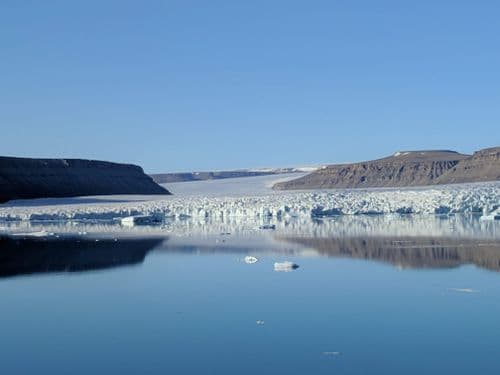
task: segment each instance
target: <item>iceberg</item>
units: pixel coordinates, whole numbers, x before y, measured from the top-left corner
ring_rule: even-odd
[[[274,271],[279,272],[290,272],[300,267],[299,266],[299,265],[289,261],[284,261],[286,262],[275,262],[274,265]]]
[[[255,257],[251,256],[245,256],[244,261],[245,263],[249,264],[253,264],[257,262],[259,260]]]
[[[138,215],[125,217],[120,220],[121,224],[125,226],[146,225],[156,225],[160,224],[164,221],[164,217],[158,214],[155,214],[151,215]]]

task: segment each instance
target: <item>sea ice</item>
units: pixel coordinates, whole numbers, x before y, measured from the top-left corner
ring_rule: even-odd
[[[257,262],[259,260],[255,257],[251,256],[245,256],[244,260],[245,262],[245,263],[249,264],[253,264]]]
[[[229,192],[224,196],[210,194],[211,181],[198,182],[201,190],[173,196],[120,196],[120,199],[113,200],[107,197],[100,203],[95,203],[98,199],[89,204],[75,199],[72,204],[59,204],[54,200],[45,205],[33,205],[11,202],[0,205],[0,220],[9,221],[115,220],[131,216],[145,216],[158,215],[174,220],[192,219],[197,220],[225,221],[236,218],[244,218],[257,219],[261,222],[268,223],[270,219],[287,220],[291,218],[315,218],[336,217],[346,215],[374,215],[387,214],[398,215],[402,214],[449,215],[460,213],[469,214],[480,214],[485,206],[497,211],[500,206],[500,182],[464,184],[411,188],[369,189],[353,189],[310,191],[273,191],[269,189],[260,188],[252,195],[252,177],[246,177],[242,183],[249,184],[245,189],[246,195],[233,195]],[[184,183],[177,183],[177,190],[182,189]]]
[[[121,219],[121,224],[125,226],[146,225],[154,225],[161,224],[164,220],[165,219],[163,215],[159,214],[153,214],[149,215],[141,215],[129,216],[122,218]]]
[[[284,261],[286,262],[275,262],[274,265],[274,271],[279,272],[290,272],[300,267],[298,265],[294,263],[289,261]]]

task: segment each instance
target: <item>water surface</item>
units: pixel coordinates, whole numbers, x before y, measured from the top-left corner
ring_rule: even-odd
[[[386,223],[375,217],[346,222],[330,221],[311,223],[309,229],[293,230],[291,224],[270,231],[205,233],[179,236],[169,233],[139,231],[133,236],[93,234],[89,225],[86,235],[72,235],[65,229],[63,235],[38,238],[27,236],[4,236],[0,238],[1,353],[2,372],[8,374],[86,374],[90,373],[149,374],[243,374],[274,373],[303,374],[420,374],[424,373],[495,374],[499,372],[500,338],[500,249],[497,227],[468,220],[461,226],[453,219],[430,221],[420,227],[406,221]],[[274,272],[273,262],[286,260],[300,264],[294,272]],[[242,258],[251,254],[260,260],[254,264],[246,264]],[[419,234],[412,236],[412,225]],[[54,231],[55,224],[46,228]]]

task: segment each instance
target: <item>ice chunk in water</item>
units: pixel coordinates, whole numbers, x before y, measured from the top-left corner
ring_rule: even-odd
[[[299,265],[289,261],[284,261],[286,262],[275,262],[274,265],[274,270],[278,272],[290,272],[300,267],[299,266]]]
[[[249,264],[253,264],[257,262],[259,260],[255,257],[251,256],[245,256],[244,260],[245,262],[245,263]]]

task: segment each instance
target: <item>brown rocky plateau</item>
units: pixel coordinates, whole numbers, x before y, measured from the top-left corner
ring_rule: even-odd
[[[401,151],[385,158],[369,161],[347,164],[329,165],[300,178],[275,184],[273,188],[277,190],[348,188],[395,187],[420,186],[443,184],[494,181],[500,180],[500,146],[481,150],[469,155],[447,150],[409,151]]]

